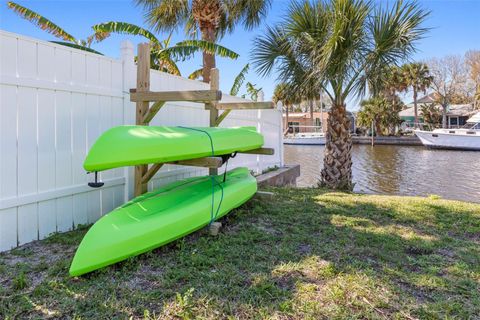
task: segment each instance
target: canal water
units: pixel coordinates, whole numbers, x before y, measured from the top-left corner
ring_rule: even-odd
[[[384,146],[354,145],[352,154],[353,166],[353,179],[355,183],[354,191],[364,193],[373,193],[395,195],[407,195],[424,196],[435,194],[447,199],[453,199],[474,202],[480,202],[480,152],[470,151],[434,150],[423,147],[403,146]],[[317,185],[323,164],[324,146],[285,145],[284,159],[286,164],[301,164],[301,175],[297,182],[298,186],[304,187]]]

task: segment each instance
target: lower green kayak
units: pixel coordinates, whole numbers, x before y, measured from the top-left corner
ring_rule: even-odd
[[[227,173],[225,183],[222,175],[215,176],[213,182],[211,176],[197,177],[176,182],[140,196],[127,203],[104,216],[93,225],[83,239],[74,257],[69,271],[71,276],[78,276],[151,250],[184,236],[207,225],[210,221],[220,218],[233,209],[241,205],[253,196],[257,189],[256,179],[252,176],[247,168],[237,168]],[[212,189],[214,189],[213,198],[213,220],[212,217]]]

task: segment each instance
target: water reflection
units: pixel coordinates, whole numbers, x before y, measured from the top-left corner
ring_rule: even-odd
[[[432,150],[421,147],[393,146],[383,146],[355,145],[353,149],[353,174],[356,192],[425,196],[431,194],[436,194],[449,199],[455,199],[476,202],[480,202],[480,152],[437,150]],[[323,164],[323,146],[299,146],[285,145],[285,163],[290,164],[297,163],[301,165],[301,176],[297,182],[299,186],[309,186],[316,185],[320,176],[320,171]]]

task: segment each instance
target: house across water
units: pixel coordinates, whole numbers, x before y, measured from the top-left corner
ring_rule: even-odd
[[[298,133],[307,132],[312,132],[312,126],[318,127],[321,132],[326,132],[326,125],[328,118],[328,110],[321,112],[313,112],[313,121],[310,112],[293,112],[289,113],[288,118],[288,126],[292,130]],[[347,111],[348,116],[350,119],[350,128],[351,132],[355,132],[355,121],[354,116],[351,112]],[[285,130],[287,127],[287,118],[285,113],[283,113],[283,123]]]
[[[474,110],[474,109],[472,104],[453,104],[448,106],[447,113],[447,128],[459,128],[466,124],[466,121],[474,114],[479,110]],[[439,111],[441,113],[442,108],[440,104],[435,103],[434,94],[432,93],[421,98],[417,100],[418,114],[418,120],[420,125],[424,124],[424,119],[422,111],[422,105],[434,105]],[[403,122],[401,126],[403,130],[414,127],[414,106],[413,102],[408,104],[406,109],[399,112],[400,118]]]

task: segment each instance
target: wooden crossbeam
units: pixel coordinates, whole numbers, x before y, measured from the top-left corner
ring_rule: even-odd
[[[159,163],[157,164],[153,164],[148,170],[142,177],[142,184],[146,184],[158,171],[163,165],[163,163]]]
[[[271,102],[229,102],[227,103],[219,103],[215,104],[215,108],[218,110],[232,110],[251,109],[273,109],[275,105]]]
[[[169,162],[169,164],[192,166],[200,167],[213,168],[215,169],[220,167],[223,165],[223,161],[221,157],[204,157],[206,158],[201,158],[186,160],[175,161],[173,162]]]
[[[159,92],[149,91],[141,92],[134,89],[130,89],[130,99],[132,102],[155,101],[179,101],[202,102],[217,101],[221,99],[223,93],[219,90],[204,90],[182,91],[163,91]]]
[[[148,125],[155,116],[157,113],[165,103],[164,101],[157,101],[150,107],[147,113],[144,117],[143,122],[144,125]]]
[[[237,153],[251,154],[268,155],[274,155],[274,151],[276,151],[272,148],[257,148],[259,149],[255,149],[246,151],[240,151]]]

